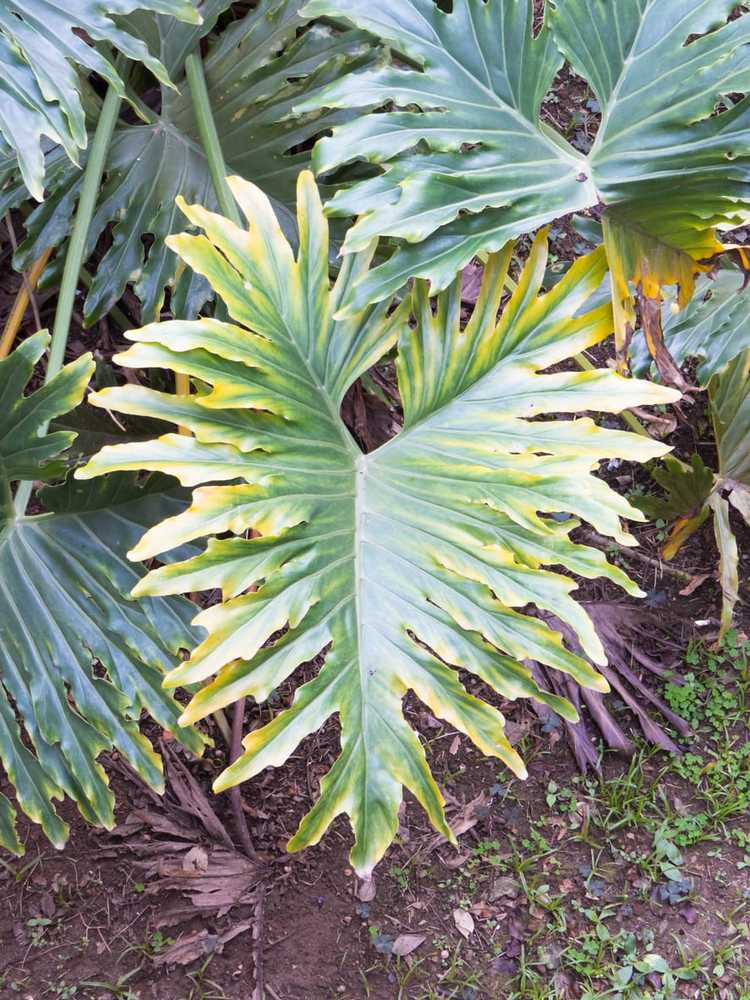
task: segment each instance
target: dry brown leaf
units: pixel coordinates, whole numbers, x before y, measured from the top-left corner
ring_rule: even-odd
[[[456,928],[464,938],[468,939],[474,931],[475,927],[473,918],[469,912],[460,908],[456,908],[453,912],[453,917]]]
[[[450,818],[449,824],[454,836],[458,838],[472,828],[489,814],[492,803],[490,795],[486,793],[481,794],[460,808],[457,813]],[[438,834],[433,838],[428,846],[428,850],[433,850],[449,841],[442,834]],[[445,797],[450,803],[450,798],[446,793]]]
[[[392,954],[402,957],[404,957],[415,951],[425,940],[425,935],[411,934],[401,934],[395,940],[392,947]]]
[[[475,304],[478,298],[484,274],[484,266],[480,263],[476,261],[471,261],[462,272],[461,301],[472,305]]]
[[[665,439],[676,430],[677,424],[677,420],[675,416],[671,414],[667,415],[655,414],[643,408],[634,407],[631,412],[648,425],[651,436],[655,437],[661,440]],[[630,482],[629,476],[627,481]]]
[[[208,853],[205,848],[199,845],[195,845],[186,852],[182,862],[182,867],[186,872],[190,871],[195,872],[203,872],[207,871],[209,862]]]
[[[512,746],[516,746],[530,730],[531,726],[530,719],[521,723],[517,723],[510,721],[506,721],[504,728],[505,735]]]
[[[219,935],[211,934],[205,929],[200,929],[179,937],[174,944],[158,955],[154,957],[153,961],[156,966],[177,964],[186,965],[214,953],[219,945]]]
[[[181,936],[167,949],[153,959],[155,965],[185,965],[223,950],[224,945],[240,934],[252,929],[255,924],[251,919],[234,925],[221,935],[213,934],[204,928]]]
[[[514,878],[507,876],[500,876],[494,880],[491,889],[489,898],[493,901],[506,897],[514,899],[518,897],[520,890],[520,885]]]
[[[462,867],[471,856],[469,853],[459,853],[447,859],[441,858],[443,864],[450,869],[456,869]]]

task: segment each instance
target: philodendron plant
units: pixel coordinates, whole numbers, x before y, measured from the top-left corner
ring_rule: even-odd
[[[0,758],[22,811],[41,826],[52,843],[62,848],[69,830],[52,803],[69,795],[87,821],[106,827],[114,826],[114,798],[99,756],[113,746],[149,786],[163,789],[162,761],[138,726],[143,709],[193,751],[200,753],[204,740],[196,729],[179,726],[180,704],[161,687],[164,673],[179,662],[179,650],[191,646],[199,636],[189,626],[192,604],[181,598],[132,601],[128,594],[144,570],[126,560],[125,553],[146,527],[181,509],[185,502],[159,477],[141,485],[128,475],[111,477],[96,484],[66,483],[40,492],[47,512],[31,516],[15,510],[10,485],[24,479],[51,481],[64,477],[74,433],[60,429],[45,435],[46,422],[67,413],[81,400],[95,364],[88,354],[62,369],[46,386],[28,395],[22,395],[50,339],[44,332],[27,339],[0,366],[0,695]],[[16,812],[8,799],[0,794],[0,844],[19,855],[24,850],[15,828]]]
[[[569,539],[580,518],[623,545],[633,544],[620,519],[644,517],[591,472],[602,459],[646,460],[666,453],[663,444],[562,415],[672,402],[676,391],[608,371],[548,371],[612,333],[612,306],[585,307],[607,272],[603,249],[581,259],[552,291],[540,294],[547,254],[545,233],[535,239],[516,291],[497,318],[513,245],[490,255],[476,307],[462,327],[459,276],[433,301],[423,280],[401,302],[353,307],[352,290],[366,280],[376,245],[347,256],[333,285],[328,278],[328,227],[311,173],[302,172],[298,184],[299,251],[295,256],[264,193],[250,183],[231,177],[231,189],[248,222],[247,230],[194,204],[180,207],[200,234],[173,236],[169,244],[188,266],[209,280],[231,319],[159,322],[127,334],[134,346],[116,359],[123,366],[187,373],[200,391],[183,398],[134,384],[102,390],[89,398],[98,407],[165,420],[192,432],[104,448],[75,474],[80,480],[133,469],[168,473],[195,490],[189,509],[150,528],[129,554],[133,560],[153,559],[185,543],[209,539],[201,554],[154,569],[137,584],[134,595],[158,597],[219,588],[224,600],[196,616],[208,636],[167,677],[167,686],[200,685],[180,720],[186,726],[246,695],[262,702],[302,664],[323,657],[316,677],[299,687],[291,705],[244,739],[244,753],[215,781],[217,791],[242,782],[269,766],[281,766],[300,742],[335,714],[341,724],[341,752],[289,846],[294,850],[317,842],[336,815],[348,813],[356,837],[351,861],[362,876],[370,873],[394,836],[404,787],[418,799],[438,831],[452,838],[422,744],[403,714],[408,691],[520,776],[526,775],[523,762],[508,740],[498,708],[468,690],[459,668],[504,698],[535,697],[568,718],[576,715],[570,703],[538,687],[523,660],[531,658],[600,691],[608,685],[592,665],[603,661],[602,647],[588,616],[572,596],[576,581],[549,566],[588,578],[606,577],[636,595],[637,586],[597,550]],[[346,388],[395,346],[404,430],[371,454],[362,454],[339,415]],[[574,630],[588,659],[571,653],[554,630],[525,610],[531,606],[552,612]]]
[[[621,360],[635,327],[637,302],[655,356],[678,383],[681,377],[664,353],[658,320],[662,286],[678,285],[680,306],[691,300],[696,272],[708,270],[724,246],[716,235],[749,219],[750,97],[736,98],[750,91],[750,17],[731,19],[737,0],[548,0],[540,12],[533,0],[455,0],[448,6],[428,0],[311,0],[302,11],[310,17],[340,18],[375,35],[387,48],[388,56],[374,66],[344,77],[299,106],[364,110],[318,143],[313,160],[317,171],[326,172],[358,159],[372,163],[370,175],[343,189],[331,202],[331,211],[360,217],[348,234],[344,249],[355,253],[377,235],[397,239],[399,251],[360,280],[352,300],[354,308],[394,293],[412,275],[430,279],[434,290],[446,289],[457,271],[479,252],[498,251],[507,240],[569,213],[593,208],[602,214],[606,250],[612,277],[615,329]],[[593,89],[602,118],[590,150],[575,148],[544,119],[541,105],[564,61]]]

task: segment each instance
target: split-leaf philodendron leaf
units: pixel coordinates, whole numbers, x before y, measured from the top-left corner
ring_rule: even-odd
[[[435,290],[446,288],[456,271],[480,251],[497,251],[508,239],[560,216],[596,206],[604,207],[604,235],[612,277],[616,332],[621,355],[634,325],[637,293],[647,302],[660,302],[663,285],[679,284],[681,306],[691,298],[695,276],[722,248],[715,230],[740,225],[750,214],[750,98],[734,103],[733,95],[750,91],[750,17],[744,14],[729,22],[736,0],[547,0],[545,23],[535,25],[533,0],[453,0],[449,13],[433,0],[311,0],[303,10],[310,16],[341,17],[383,39],[394,58],[334,83],[313,101],[329,108],[383,108],[339,127],[316,146],[315,165],[321,173],[360,158],[382,166],[381,172],[342,191],[330,204],[331,211],[359,217],[344,248],[354,253],[376,235],[396,238],[401,246],[391,259],[360,280],[351,308],[387,297],[412,276],[429,277]],[[590,152],[582,154],[540,118],[542,101],[564,60],[591,85],[601,108],[601,124]],[[649,331],[658,354],[658,322]]]
[[[175,204],[178,195],[216,209],[217,204],[205,154],[200,141],[190,91],[184,75],[185,61],[200,34],[210,29],[227,0],[216,0],[206,8],[201,28],[162,17],[129,19],[160,53],[180,92],[162,86],[160,111],[147,122],[118,124],[105,165],[105,180],[87,239],[86,256],[91,254],[108,225],[112,224],[112,242],[98,265],[83,309],[87,325],[104,316],[131,282],[141,302],[143,322],[157,319],[163,303],[165,288],[176,286],[179,259],[166,247],[165,238],[180,231],[185,222]],[[352,115],[339,111],[291,116],[294,105],[371,58],[372,43],[361,32],[320,24],[303,31],[305,22],[298,12],[305,0],[262,0],[243,19],[234,22],[212,41],[204,63],[211,106],[225,159],[233,171],[259,184],[273,200],[289,236],[294,232],[294,192],[297,173],[310,162],[309,143],[313,138]],[[27,236],[13,264],[25,270],[45,249],[66,239],[83,177],[58,148],[49,158],[50,195],[27,219]],[[173,312],[183,316],[195,316],[211,291],[205,280],[186,271],[172,299]],[[2,209],[21,202],[25,191],[18,185],[6,193]],[[55,281],[51,267],[42,282]]]
[[[178,662],[178,650],[194,645],[196,634],[189,626],[193,606],[181,598],[130,600],[129,592],[144,574],[125,559],[125,553],[145,529],[185,506],[176,495],[136,486],[131,476],[113,477],[99,484],[68,484],[43,491],[47,514],[17,517],[11,497],[11,482],[20,479],[53,479],[65,473],[63,452],[76,435],[63,430],[43,435],[45,423],[79,404],[94,365],[88,355],[65,367],[46,385],[26,397],[22,394],[49,339],[42,332],[24,341],[0,366],[0,680],[0,759],[22,810],[39,825],[58,848],[64,844],[68,830],[52,802],[70,795],[87,821],[112,826],[114,799],[98,756],[112,747],[156,790],[163,785],[161,761],[138,727],[142,709],[197,753],[203,743],[195,730],[178,725],[180,706],[162,687],[163,674]],[[15,810],[8,799],[0,795],[0,845],[20,854],[24,848],[15,829]]]
[[[42,135],[60,144],[71,159],[77,161],[78,151],[88,144],[79,70],[94,71],[123,94],[123,83],[117,71],[105,54],[107,46],[112,46],[131,59],[140,61],[164,83],[170,82],[164,65],[140,38],[126,31],[117,20],[136,10],[146,10],[193,23],[200,21],[200,13],[190,0],[74,0],[0,0],[0,154],[10,148],[15,154],[26,185],[33,196],[41,201],[44,188],[44,163]],[[82,32],[105,47],[97,47],[82,36]]]
[[[132,385],[102,390],[92,401],[109,409],[166,419],[193,432],[193,436],[171,433],[151,442],[105,448],[76,474],[85,478],[120,470],[167,471],[195,489],[190,509],[147,532],[130,557],[144,560],[193,539],[210,538],[203,555],[149,573],[136,593],[162,595],[220,588],[224,601],[197,616],[209,636],[167,680],[170,685],[206,682],[182,716],[188,723],[249,694],[262,702],[302,664],[323,656],[322,668],[268,724],[246,736],[243,755],[217,779],[219,791],[286,760],[301,741],[338,714],[342,752],[321,784],[320,796],[290,843],[293,850],[317,842],[336,815],[348,813],[356,836],[351,860],[361,874],[370,872],[393,839],[404,786],[420,801],[436,828],[449,837],[441,794],[427,764],[422,743],[404,716],[403,700],[410,690],[431,710],[522,776],[525,766],[505,736],[501,713],[466,689],[455,667],[462,668],[505,698],[535,697],[571,718],[573,706],[537,686],[524,660],[529,657],[601,691],[607,684],[587,660],[570,652],[551,628],[522,610],[532,605],[552,612],[574,629],[591,661],[603,662],[603,649],[585,612],[571,596],[575,581],[546,567],[560,566],[585,577],[608,577],[635,595],[637,587],[598,551],[569,541],[579,516],[626,545],[633,543],[619,519],[643,517],[591,472],[600,460],[617,456],[640,460],[665,453],[665,446],[628,433],[598,428],[591,419],[544,418],[584,410],[615,412],[634,405],[675,400],[675,391],[606,371],[539,373],[604,339],[613,328],[610,305],[583,311],[607,270],[602,249],[579,261],[550,293],[539,296],[547,253],[544,235],[536,239],[516,292],[498,321],[497,314],[512,247],[491,256],[476,308],[462,330],[459,278],[432,304],[424,282],[395,309],[387,303],[339,313],[372,260],[374,245],[347,257],[332,288],[328,272],[328,229],[312,175],[304,171],[298,182],[299,253],[296,259],[263,192],[236,177],[229,182],[250,226],[246,231],[196,205],[182,208],[204,235],[182,235],[170,241],[187,265],[209,278],[233,320],[168,321],[128,334],[135,345],[117,359],[124,365],[184,372],[212,388],[186,399]],[[403,431],[371,454],[360,453],[339,415],[346,389],[395,344],[405,419]]]

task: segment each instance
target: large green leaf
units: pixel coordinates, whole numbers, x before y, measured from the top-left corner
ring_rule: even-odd
[[[310,152],[300,148],[323,131],[349,116],[341,112],[313,113],[291,118],[293,106],[368,58],[371,48],[362,33],[317,25],[299,34],[305,22],[298,12],[304,0],[264,0],[239,21],[232,23],[213,44],[204,62],[212,109],[226,161],[233,171],[258,183],[273,199],[288,235],[294,233],[294,186],[298,171],[309,164]],[[111,245],[98,265],[85,305],[85,321],[91,324],[107,312],[131,281],[143,305],[144,321],[158,318],[166,287],[175,285],[179,260],[166,246],[164,238],[179,231],[184,223],[175,205],[177,195],[216,208],[215,196],[184,75],[184,62],[200,30],[167,18],[139,18],[138,24],[160,54],[180,88],[179,94],[163,86],[160,113],[144,124],[122,124],[115,132],[105,169],[106,178],[88,236],[86,253],[90,255],[108,224],[113,223]],[[57,149],[51,157],[49,167],[51,195],[27,220],[28,236],[14,263],[24,269],[48,246],[58,244],[69,231],[82,176]],[[195,315],[211,291],[205,281],[187,273],[173,304],[179,315]],[[210,27],[225,2],[216,1],[208,8],[201,31]]]
[[[289,845],[295,850],[318,841],[335,815],[349,814],[356,838],[351,861],[361,873],[370,872],[396,832],[402,786],[414,793],[436,827],[449,837],[441,795],[401,704],[408,691],[521,776],[525,766],[504,735],[502,716],[489,703],[467,692],[454,666],[460,666],[506,698],[533,697],[571,718],[573,706],[537,686],[524,660],[530,657],[601,691],[607,684],[588,662],[565,648],[558,633],[522,610],[531,605],[553,612],[574,629],[591,660],[603,662],[603,650],[587,615],[571,596],[575,580],[546,568],[555,565],[586,577],[606,577],[637,594],[635,585],[596,550],[569,541],[578,516],[625,544],[633,543],[619,519],[643,517],[591,472],[602,458],[642,459],[665,453],[664,445],[560,415],[585,410],[615,412],[633,405],[674,400],[675,392],[606,371],[540,373],[608,336],[612,321],[610,305],[582,311],[606,272],[602,250],[578,262],[551,293],[538,297],[547,254],[544,236],[537,239],[517,291],[498,322],[497,313],[512,246],[491,258],[476,308],[462,331],[459,279],[433,304],[423,283],[393,311],[387,302],[337,319],[337,310],[369,265],[375,246],[347,258],[332,289],[328,277],[328,231],[312,176],[304,172],[298,186],[299,254],[296,258],[261,190],[234,177],[229,182],[251,226],[247,232],[197,206],[182,208],[205,235],[181,235],[170,242],[187,264],[207,277],[227,304],[233,324],[206,319],[155,324],[128,335],[136,344],[118,360],[125,365],[173,369],[209,383],[210,391],[182,399],[134,385],[102,390],[92,401],[109,409],[167,419],[193,431],[193,438],[171,433],[151,442],[105,448],[76,474],[83,479],[116,470],[165,470],[195,489],[191,508],[147,533],[130,555],[143,560],[191,539],[211,536],[204,555],[149,573],[136,593],[158,595],[220,587],[224,600],[195,619],[210,635],[168,679],[170,685],[208,682],[192,700],[182,720],[196,720],[246,694],[263,701],[304,662],[325,657],[317,677],[300,687],[291,706],[244,739],[245,753],[215,783],[219,791],[283,762],[301,741],[336,713],[341,723],[341,754],[321,784],[321,794]],[[360,453],[338,414],[346,389],[396,342],[405,424],[402,433],[371,454]]]
[[[382,38],[394,54],[390,61],[338,81],[301,107],[380,108],[336,129],[316,147],[315,164],[323,172],[360,158],[383,166],[382,174],[357,184],[333,200],[331,211],[361,216],[348,235],[346,250],[356,251],[375,235],[394,237],[402,246],[392,258],[360,282],[352,308],[388,296],[413,274],[431,279],[434,289],[446,288],[456,271],[480,251],[497,251],[507,239],[556,217],[588,207],[605,205],[605,239],[613,276],[616,329],[624,342],[635,321],[634,286],[641,285],[645,298],[659,299],[661,285],[679,283],[681,305],[690,299],[694,273],[721,248],[713,229],[737,225],[749,216],[750,108],[747,99],[734,106],[727,95],[750,90],[750,19],[746,15],[726,24],[736,0],[551,0],[551,15],[535,34],[533,0],[454,0],[449,13],[432,0],[310,0],[304,11],[309,16],[342,17]],[[540,121],[540,106],[564,55],[576,72],[590,82],[602,108],[602,123],[591,151],[584,156]]]
[[[41,145],[42,134],[60,143],[73,161],[77,160],[78,149],[87,146],[87,136],[78,70],[96,72],[123,94],[123,83],[116,69],[104,53],[110,45],[126,56],[143,63],[164,83],[170,82],[165,67],[140,38],[123,29],[116,19],[137,9],[173,16],[192,23],[199,21],[199,13],[191,0],[78,0],[0,0],[0,136],[16,153],[25,184],[35,198],[42,199],[44,184],[44,160]],[[81,36],[82,32],[95,42],[106,43],[100,49]]]
[[[719,456],[719,471],[722,479],[743,486],[750,491],[750,351],[745,351],[716,375],[709,387],[709,394]]]
[[[46,421],[79,403],[94,365],[89,356],[63,368],[45,387],[24,398],[21,394],[49,338],[38,333],[0,363],[0,648],[0,758],[24,813],[40,824],[55,846],[63,846],[67,825],[57,816],[52,801],[69,794],[89,821],[112,826],[114,800],[98,757],[113,746],[156,790],[162,786],[162,763],[137,725],[142,709],[196,752],[203,743],[197,732],[178,723],[181,706],[161,688],[164,672],[179,662],[178,651],[194,644],[197,633],[188,626],[194,606],[182,599],[129,599],[127,595],[144,573],[126,560],[125,553],[145,529],[185,507],[181,498],[156,483],[139,488],[130,476],[115,476],[94,485],[70,483],[42,493],[49,513],[17,518],[11,501],[10,482],[20,478],[54,478],[64,470],[63,450],[74,436],[65,430],[41,437]],[[14,830],[15,811],[6,798],[0,797],[0,844],[20,854],[22,846]]]

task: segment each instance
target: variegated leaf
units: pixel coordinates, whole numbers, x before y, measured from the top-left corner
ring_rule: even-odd
[[[322,668],[270,722],[245,737],[243,754],[215,783],[219,791],[284,762],[302,740],[335,714],[341,726],[341,751],[290,846],[294,850],[317,842],[336,815],[348,813],[356,836],[351,861],[363,875],[371,871],[395,834],[403,787],[414,793],[439,831],[451,836],[421,742],[403,714],[408,691],[520,776],[525,766],[506,737],[499,710],[467,689],[456,668],[474,675],[504,698],[535,697],[572,719],[573,706],[537,686],[524,660],[530,657],[601,691],[607,684],[587,660],[566,649],[559,635],[526,610],[531,606],[552,611],[574,629],[591,661],[603,662],[603,649],[585,612],[572,596],[576,582],[552,565],[586,577],[607,577],[636,595],[639,589],[598,551],[569,540],[578,517],[625,544],[633,544],[620,519],[643,517],[592,473],[600,460],[617,456],[638,460],[665,453],[664,445],[563,415],[585,410],[615,412],[634,405],[674,400],[674,391],[605,371],[578,373],[548,370],[606,337],[613,327],[610,305],[584,309],[606,272],[603,250],[579,261],[550,293],[539,295],[547,254],[544,234],[536,240],[516,293],[497,318],[511,246],[491,257],[472,318],[461,324],[460,277],[433,303],[423,282],[395,309],[388,302],[340,315],[353,285],[366,276],[374,246],[347,256],[332,287],[328,275],[328,230],[312,176],[303,172],[298,183],[299,254],[293,255],[267,199],[257,188],[234,177],[229,182],[250,226],[246,231],[196,205],[182,208],[204,235],[180,235],[170,243],[190,267],[207,277],[226,304],[232,321],[171,321],[135,330],[121,364],[186,373],[210,388],[183,399],[134,385],[102,390],[92,401],[110,409],[165,419],[194,432],[192,437],[171,433],[151,442],[105,448],[76,474],[84,478],[119,470],[151,469],[168,472],[195,489],[191,508],[148,532],[130,555],[147,559],[191,539],[209,538],[204,554],[149,573],[136,593],[158,595],[221,588],[223,601],[197,616],[209,636],[169,678],[170,685],[204,683],[182,718],[194,721],[246,694],[262,702],[304,663],[322,655]],[[405,420],[403,432],[369,455],[360,452],[339,416],[344,393],[381,355],[396,344]]]

